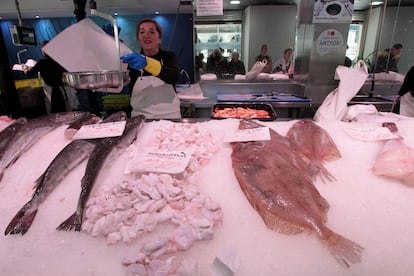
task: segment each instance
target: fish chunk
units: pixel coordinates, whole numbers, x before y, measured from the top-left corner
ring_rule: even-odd
[[[310,120],[299,120],[290,128],[286,136],[292,145],[292,149],[296,151],[308,165],[307,165],[309,172],[314,180],[319,176],[324,183],[325,180],[332,181],[336,179],[324,166],[324,162],[333,161],[342,157],[335,143],[329,134],[322,128]]]
[[[402,182],[411,186],[414,186],[414,149],[410,147],[406,144],[402,138],[392,139],[386,142],[381,150],[378,154],[373,167],[373,174],[380,176],[384,176],[398,180]]]
[[[314,232],[340,264],[346,267],[361,261],[362,246],[332,231],[326,226],[328,203],[319,193],[313,184],[310,176],[295,164],[300,162],[294,159],[301,159],[293,150],[280,146],[286,144],[287,139],[270,129],[272,141],[240,142],[232,143],[232,165],[241,188],[253,208],[257,210],[268,228],[284,234],[295,234],[305,231]],[[239,128],[262,127],[257,123],[253,122],[241,121]],[[291,151],[291,155],[285,155],[286,151]]]

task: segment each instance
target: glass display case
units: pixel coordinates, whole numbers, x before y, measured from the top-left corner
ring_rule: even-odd
[[[203,52],[204,58],[204,62],[207,62],[207,58],[210,53],[216,48],[220,48],[224,57],[230,58],[232,52],[237,51],[241,54],[241,24],[235,24],[205,24],[195,25],[196,39],[195,50],[196,48],[196,55]]]

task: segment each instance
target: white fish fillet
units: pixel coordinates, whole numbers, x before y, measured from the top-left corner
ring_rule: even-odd
[[[414,149],[410,148],[404,141],[405,140],[401,139],[393,139],[386,142],[384,146],[380,152],[377,156],[375,163],[373,167],[373,174],[381,176],[385,176],[396,179],[404,183],[414,186]]]

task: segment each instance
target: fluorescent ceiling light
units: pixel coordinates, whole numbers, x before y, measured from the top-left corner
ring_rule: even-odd
[[[235,5],[240,4],[240,1],[238,0],[231,0],[230,3],[231,4]]]
[[[383,1],[374,1],[370,3],[372,4],[370,5],[375,6],[383,4]]]

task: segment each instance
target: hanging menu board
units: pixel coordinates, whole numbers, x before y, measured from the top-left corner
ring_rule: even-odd
[[[196,3],[196,12],[197,16],[206,16],[223,15],[223,1],[221,0],[197,0]]]

